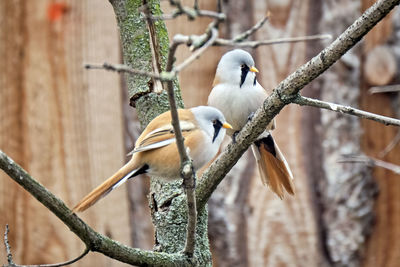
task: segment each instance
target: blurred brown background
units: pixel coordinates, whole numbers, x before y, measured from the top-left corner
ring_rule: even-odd
[[[290,105],[279,114],[274,135],[287,158],[295,175],[296,195],[281,201],[260,183],[252,154],[247,152],[218,188],[209,203],[210,216],[209,228],[214,266],[400,266],[400,176],[381,168],[370,168],[362,164],[338,163],[344,154],[361,153],[400,165],[400,149],[397,144],[387,154],[381,153],[398,134],[398,129],[336,113]],[[90,190],[110,175],[124,163],[126,154],[140,131],[133,108],[129,107],[122,77],[115,73],[83,69],[83,63],[121,62],[118,31],[111,5],[105,0],[90,1],[10,0],[0,2],[0,148],[26,169],[45,186],[71,206]],[[399,83],[400,12],[398,8],[366,37],[364,42],[353,49],[302,92],[306,95],[398,118],[399,100],[397,93],[368,94],[369,87]],[[335,38],[375,1],[368,0],[341,0],[233,1],[225,0],[222,7],[229,17],[227,23],[221,27],[220,34],[227,38],[248,29],[270,10],[271,18],[252,38],[256,40],[330,33]],[[73,258],[83,251],[84,245],[54,216],[4,174],[0,171],[0,231],[8,222],[11,231],[9,235],[15,262],[22,264],[53,263]],[[140,177],[114,192],[87,212],[81,217],[97,230],[125,244],[151,250],[153,239],[152,226],[146,197],[148,178]],[[264,46],[252,51],[259,71],[259,81],[266,88],[272,88],[288,75],[327,45],[329,41]],[[227,49],[213,47],[179,75],[186,107],[206,104],[218,60]],[[170,33],[202,34],[210,20],[201,19],[192,22],[183,17],[166,23]],[[123,265],[102,255],[91,253],[73,266],[119,266]],[[202,9],[215,9],[215,0],[199,1]],[[178,62],[189,54],[185,46],[178,49]],[[6,262],[5,249],[0,249],[1,264]],[[167,14],[171,10],[166,0],[162,5]]]

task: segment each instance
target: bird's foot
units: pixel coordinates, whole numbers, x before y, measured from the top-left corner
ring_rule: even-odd
[[[247,120],[250,121],[253,119],[255,112],[250,112],[252,113],[248,116]]]
[[[235,143],[236,143],[236,138],[239,132],[240,131],[235,131],[232,136],[232,142]]]

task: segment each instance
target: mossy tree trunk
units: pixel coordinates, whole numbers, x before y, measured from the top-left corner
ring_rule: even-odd
[[[147,20],[140,12],[148,12],[154,15],[161,15],[160,4],[158,0],[110,0],[115,12],[120,33],[124,63],[132,68],[145,70],[158,73],[164,70],[168,53],[169,43],[167,32],[164,22]],[[155,229],[155,243],[154,250],[171,253],[182,251],[185,245],[187,220],[186,197],[183,191],[181,179],[174,183],[163,183],[152,179],[150,189],[149,199],[153,222]],[[161,83],[148,77],[138,76],[127,76],[128,93],[131,105],[136,107],[142,129],[157,115],[169,109],[168,99],[166,91],[162,89]],[[205,207],[198,215],[195,257],[198,265],[203,266],[211,265],[211,255],[207,233],[208,214]],[[184,107],[177,82],[175,92],[178,106]],[[143,8],[147,7],[147,11]]]

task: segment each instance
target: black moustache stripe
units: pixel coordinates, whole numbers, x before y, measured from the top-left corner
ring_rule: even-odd
[[[222,126],[222,123],[218,120],[213,124],[214,130],[214,135],[212,141],[213,142],[214,142],[218,135],[220,130],[221,130]]]
[[[241,78],[240,87],[242,86],[245,81],[247,75],[250,70],[250,69],[247,65],[243,65],[245,66],[241,67]]]

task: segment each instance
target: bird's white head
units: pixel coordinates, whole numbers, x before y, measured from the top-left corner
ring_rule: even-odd
[[[216,82],[219,83],[229,84],[240,87],[245,86],[256,85],[256,74],[258,71],[254,65],[254,61],[250,53],[240,49],[235,49],[224,54],[221,59],[218,65],[216,75]]]
[[[212,139],[212,143],[218,146],[222,143],[224,137],[227,129],[232,129],[232,126],[228,123],[227,123],[225,118],[221,111],[213,107],[207,106],[197,106],[199,107],[190,108],[195,117],[198,123],[200,128]]]

